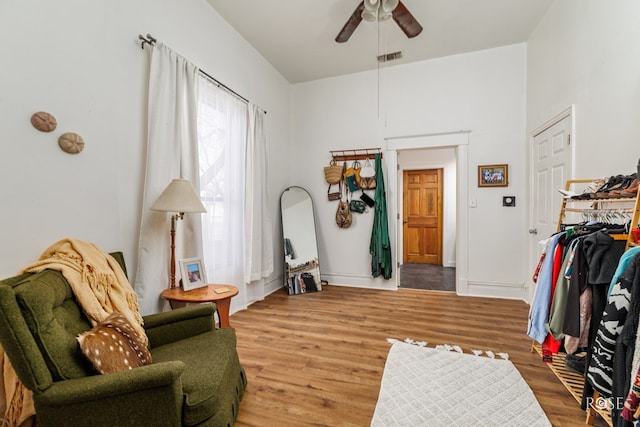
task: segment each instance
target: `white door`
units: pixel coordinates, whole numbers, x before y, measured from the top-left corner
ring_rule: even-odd
[[[569,110],[562,115],[542,126],[532,133],[531,145],[530,149],[532,166],[531,201],[529,239],[530,267],[526,279],[528,286],[528,301],[532,301],[534,289],[532,278],[539,261],[543,248],[539,241],[547,238],[556,232],[562,196],[557,189],[564,189],[566,180],[571,179],[572,169],[572,111]]]

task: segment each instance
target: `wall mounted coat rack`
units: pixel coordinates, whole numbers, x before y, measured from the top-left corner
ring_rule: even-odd
[[[330,151],[333,160],[337,162],[343,161],[364,160],[368,158],[373,160],[375,154],[379,154],[382,159],[383,155],[380,147],[377,148],[350,149],[348,150],[334,150]]]

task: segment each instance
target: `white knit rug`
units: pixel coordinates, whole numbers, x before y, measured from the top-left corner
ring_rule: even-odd
[[[385,366],[378,400],[371,425],[375,427],[406,426],[447,426],[489,426],[551,426],[534,395],[514,365],[508,360],[467,354],[439,349],[428,348],[396,341],[390,350]]]

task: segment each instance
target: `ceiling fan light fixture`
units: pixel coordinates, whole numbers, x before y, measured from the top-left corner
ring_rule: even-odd
[[[372,11],[366,8],[364,9],[362,13],[362,19],[369,22],[373,22],[377,20],[377,10]]]
[[[382,22],[386,21],[392,17],[392,13],[390,12],[385,12],[381,10],[380,9],[378,17],[378,21]]]
[[[379,8],[380,6],[380,0],[364,0],[364,9],[375,13]]]
[[[382,5],[382,10],[385,14],[389,14],[390,15],[393,10],[395,10],[399,3],[399,0],[382,0],[381,7]]]
[[[339,43],[344,43],[349,39],[362,20],[373,22],[386,20],[392,18],[408,38],[413,38],[417,36],[422,32],[423,28],[403,3],[399,0],[361,0],[358,5],[340,31],[334,40]]]

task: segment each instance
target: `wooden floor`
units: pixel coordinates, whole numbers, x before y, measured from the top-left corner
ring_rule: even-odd
[[[379,291],[325,285],[322,292],[289,296],[282,290],[230,317],[237,334],[240,359],[247,372],[248,384],[235,426],[369,426],[374,411],[385,361],[390,345],[385,338],[425,340],[432,346],[439,344],[460,345],[467,353],[471,348],[507,353],[535,394],[553,426],[584,426],[584,414],[575,400],[536,353],[531,352],[531,341],[526,335],[528,306],[520,301],[456,296],[452,293],[405,289],[394,291]]]

